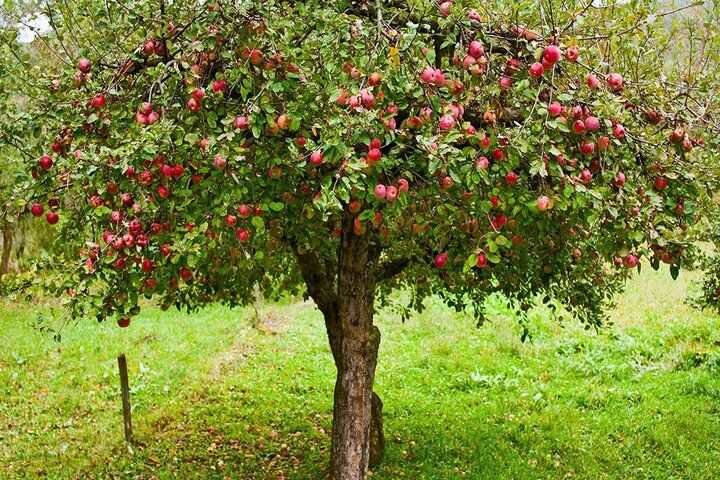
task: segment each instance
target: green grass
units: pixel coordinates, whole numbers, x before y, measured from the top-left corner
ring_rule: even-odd
[[[404,324],[389,312],[377,318],[383,334],[376,388],[384,400],[388,447],[384,464],[371,474],[373,479],[720,479],[720,318],[684,306],[687,277],[673,283],[666,272],[647,271],[631,282],[613,314],[613,325],[597,333],[570,321],[558,323],[543,309],[532,310],[529,320],[533,341],[521,344],[515,317],[499,300],[489,303],[490,321],[477,330],[473,320],[453,313],[436,303]],[[87,320],[64,330],[61,344],[33,327],[37,306],[0,304],[0,478],[150,478],[321,479],[328,456],[333,369],[320,315],[310,304],[270,305],[264,312],[275,333],[259,332],[249,325],[250,311],[213,307],[194,315],[148,309],[127,330]],[[129,450],[123,443],[115,357],[122,350],[129,358],[136,446]]]

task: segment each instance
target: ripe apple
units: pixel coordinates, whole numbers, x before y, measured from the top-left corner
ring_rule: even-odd
[[[377,86],[381,84],[382,78],[383,78],[381,73],[377,72],[373,72],[368,78],[368,84],[371,86]]]
[[[33,203],[30,210],[33,216],[38,217],[39,217],[43,214],[44,210],[44,208],[42,204],[38,203]]]
[[[244,228],[237,228],[235,232],[235,236],[238,241],[243,242],[247,242],[250,238],[250,231]]]
[[[577,46],[573,46],[569,48],[565,51],[565,56],[568,61],[573,62],[573,63],[577,61],[579,57],[579,49]]]
[[[49,170],[53,165],[53,161],[51,157],[49,155],[45,154],[40,157],[38,161],[38,165],[44,170]]]
[[[520,177],[519,176],[516,172],[512,171],[509,171],[505,176],[505,181],[507,185],[512,186],[513,186],[517,184]]]
[[[584,121],[579,119],[573,123],[573,132],[579,135],[583,134],[586,130],[586,126]]]
[[[202,107],[202,103],[194,97],[192,97],[188,99],[186,103],[186,107],[192,112],[196,112],[200,111]]]
[[[663,176],[657,176],[654,181],[654,188],[659,191],[661,191],[667,188],[669,183],[667,178]]]
[[[128,317],[120,317],[117,321],[117,325],[121,328],[127,328],[130,324],[130,318]]]
[[[317,150],[311,153],[310,158],[310,163],[316,166],[318,166],[323,163],[323,154],[321,151]]]
[[[597,117],[592,116],[588,116],[584,121],[585,127],[588,131],[594,131],[599,130],[601,126],[600,121]]]
[[[360,99],[361,103],[365,108],[370,109],[374,107],[375,103],[375,97],[372,92],[366,89],[362,89],[360,92]]]
[[[95,109],[99,109],[103,108],[106,104],[106,98],[104,94],[100,93],[97,93],[90,101],[90,106]]]
[[[600,81],[599,80],[595,74],[589,73],[586,78],[586,83],[589,88],[593,90],[597,89],[600,85]]]
[[[490,163],[488,158],[484,156],[481,156],[476,159],[475,164],[476,168],[482,170],[489,168]]]
[[[562,53],[559,47],[555,45],[549,45],[544,49],[542,57],[545,62],[552,65],[558,62],[561,58]]]
[[[626,180],[625,174],[622,172],[618,172],[615,177],[614,182],[617,187],[620,188],[624,187]]]
[[[612,91],[617,92],[621,91],[623,89],[623,85],[624,81],[622,75],[615,73],[610,73],[607,77],[607,81],[608,85]]]
[[[598,138],[597,143],[597,147],[600,152],[605,151],[609,148],[610,142],[610,138],[607,136],[602,136]]]
[[[484,55],[484,46],[481,42],[477,40],[473,40],[468,47],[468,54],[477,59]]]
[[[378,148],[371,148],[368,153],[367,155],[367,159],[369,163],[374,163],[378,161],[379,161],[382,156],[382,151]]]
[[[282,130],[285,130],[289,128],[290,124],[290,117],[286,114],[282,113],[284,114],[279,115],[276,122],[278,127]]]
[[[536,62],[530,66],[529,71],[529,75],[534,78],[538,78],[542,76],[544,72],[545,69],[542,63]]]
[[[585,155],[590,155],[594,154],[595,150],[595,143],[591,141],[588,140],[581,142],[580,147],[581,152]]]
[[[351,213],[356,214],[362,209],[362,203],[358,200],[354,199],[356,200],[351,200],[348,206],[348,209]]]
[[[179,273],[183,281],[188,282],[192,279],[193,275],[192,271],[187,268],[183,266],[183,267],[180,268]]]
[[[235,226],[237,222],[237,218],[235,215],[229,214],[227,216],[226,214],[225,221],[226,225],[230,227],[234,227]]]
[[[249,205],[245,204],[242,204],[237,207],[238,215],[239,213],[240,217],[244,219],[248,218],[252,215],[253,209]]]
[[[213,162],[214,165],[217,169],[222,170],[226,167],[227,163],[227,161],[222,155],[218,154],[217,153],[214,157]]]
[[[57,224],[59,220],[59,215],[55,212],[51,211],[46,214],[46,220],[48,224],[52,225]]]
[[[579,178],[580,180],[583,184],[588,184],[592,181],[592,177],[593,175],[591,171],[586,168],[581,171]]]
[[[627,254],[622,260],[624,267],[629,269],[637,267],[639,263],[639,259],[636,255],[632,254]]]
[[[548,196],[544,195],[542,195],[537,198],[537,208],[541,211],[545,211],[551,208],[551,200]]]
[[[397,199],[398,195],[398,191],[397,187],[390,185],[392,186],[387,186],[386,191],[386,197],[385,197],[388,202],[393,202]]]
[[[621,139],[625,137],[625,129],[623,125],[619,124],[614,124],[613,127],[612,132],[613,130],[613,136],[618,139]]]
[[[89,59],[85,58],[81,58],[78,62],[77,67],[79,71],[85,74],[89,73],[91,71],[92,65],[91,61]]]
[[[491,221],[491,226],[496,230],[501,230],[508,222],[508,221],[507,217],[503,214],[499,214],[495,216],[494,216]]]
[[[445,131],[449,130],[453,128],[455,124],[455,118],[451,115],[445,115],[440,118],[438,125],[440,130]]]
[[[387,193],[387,189],[385,185],[381,184],[377,184],[374,189],[374,193],[375,197],[379,200],[385,200],[386,198]]]
[[[482,252],[478,254],[477,253],[476,266],[481,269],[488,267],[488,260],[486,255]]]
[[[447,252],[444,252],[440,253],[435,256],[434,263],[435,267],[440,269],[444,268],[448,260],[449,256]]]
[[[143,272],[148,273],[152,272],[155,267],[154,262],[151,260],[147,258],[143,259],[141,264],[141,268]]]
[[[214,93],[220,93],[224,92],[227,88],[227,81],[223,79],[219,79],[221,80],[216,80],[211,83],[211,88]]]
[[[439,12],[442,16],[446,17],[450,15],[452,7],[452,2],[450,1],[446,1],[439,4]]]
[[[563,107],[560,103],[555,101],[551,103],[548,107],[548,113],[553,117],[557,117],[561,115],[563,111]]]
[[[399,192],[403,193],[407,193],[409,190],[409,184],[408,180],[402,178],[397,181],[397,187]]]
[[[248,117],[243,115],[239,115],[234,118],[233,125],[235,129],[238,129],[243,130],[248,128],[249,126],[249,122]]]

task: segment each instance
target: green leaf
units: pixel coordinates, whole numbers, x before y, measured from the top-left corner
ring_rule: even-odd
[[[473,254],[468,257],[464,263],[463,270],[463,272],[467,273],[468,272],[476,265],[477,261],[477,255]]]
[[[680,271],[680,266],[675,264],[670,266],[670,273],[673,280],[675,280],[678,278]]]

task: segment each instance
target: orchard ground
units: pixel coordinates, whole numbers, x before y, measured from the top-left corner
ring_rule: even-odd
[[[711,479],[720,477],[720,318],[683,305],[690,274],[673,283],[667,271],[653,272],[645,264],[643,274],[632,281],[612,315],[615,324],[597,333],[570,321],[558,325],[543,308],[530,312],[528,326],[534,340],[521,344],[517,321],[499,297],[489,303],[490,321],[477,330],[474,320],[431,302],[428,309],[405,323],[388,311],[376,317],[383,334],[376,386],[385,403],[385,426],[389,441],[385,461],[371,476],[377,479],[556,479],[560,478]],[[310,304],[289,302],[264,307],[260,330],[251,327],[252,309],[209,308],[192,315],[148,309],[126,329],[87,320],[65,330],[60,344],[33,326],[40,306],[0,303],[0,478],[155,478],[320,479],[328,462],[334,370],[320,313]],[[128,450],[123,441],[115,355],[122,351],[128,354],[137,445]]]

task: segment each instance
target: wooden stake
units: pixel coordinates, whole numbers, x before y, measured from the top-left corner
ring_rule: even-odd
[[[132,427],[131,414],[130,397],[127,364],[125,354],[121,354],[117,357],[119,370],[121,387],[124,427],[125,439],[128,443],[132,443]]]

